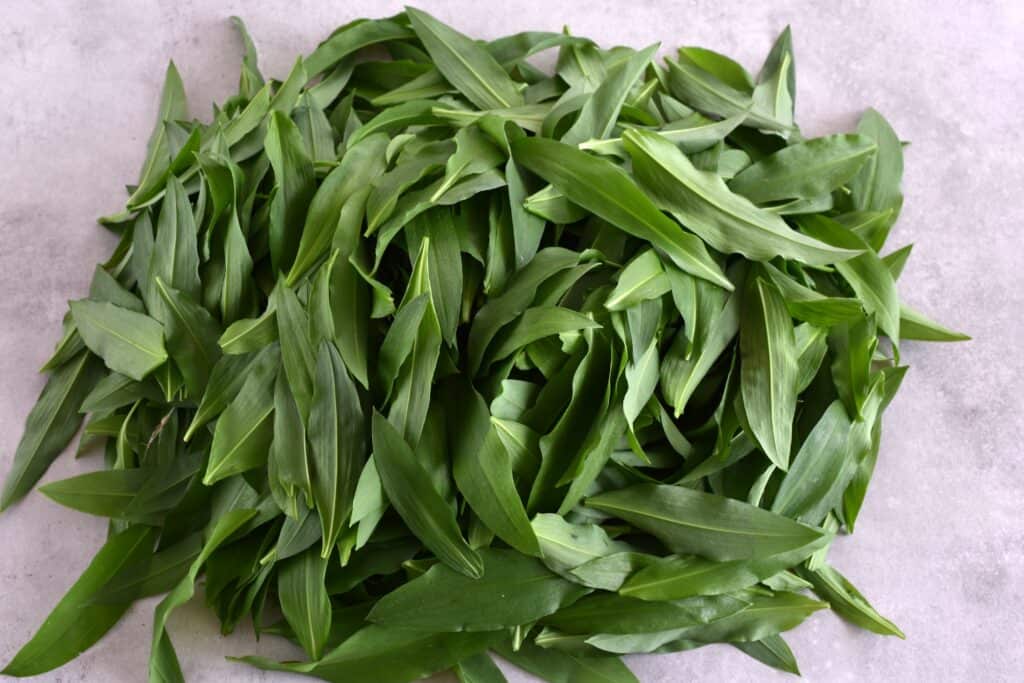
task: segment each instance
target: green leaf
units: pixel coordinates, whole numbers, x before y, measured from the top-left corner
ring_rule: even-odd
[[[357,480],[356,473],[362,468],[367,456],[366,422],[359,393],[332,342],[324,341],[318,348],[313,400],[309,420],[309,438],[312,449],[311,469],[313,497],[321,520],[323,544],[322,557],[328,557],[346,526],[352,509]]]
[[[639,683],[638,679],[618,657],[589,657],[570,652],[545,649],[525,642],[518,650],[503,646],[496,649],[501,656],[516,666],[537,676],[550,683]]]
[[[73,359],[54,370],[26,419],[24,431],[13,456],[12,465],[5,479],[0,504],[1,511],[30,491],[78,430],[81,423],[79,407],[103,373],[103,368],[95,357],[86,352],[81,352]]]
[[[452,379],[443,394],[446,405],[462,407],[460,411],[449,411],[448,437],[452,456],[454,478],[460,492],[473,510],[496,535],[524,555],[540,556],[540,547],[514,483],[512,464],[495,427],[491,423],[486,403],[468,382]]]
[[[254,363],[241,388],[217,420],[208,464],[202,482],[208,486],[224,478],[259,467],[266,463],[273,433],[274,383],[278,366]]]
[[[821,537],[821,531],[739,501],[676,486],[648,484],[639,484],[628,488],[599,494],[586,500],[586,505],[615,516],[655,536],[674,552],[699,555],[717,561],[760,559],[799,548]]]
[[[264,669],[306,674],[336,683],[358,680],[379,683],[407,683],[449,668],[468,657],[485,651],[506,637],[505,632],[455,633],[429,633],[372,624],[359,630],[316,662],[304,663],[285,662],[281,663],[259,657],[246,657],[236,660]]]
[[[800,675],[800,673],[795,656],[781,636],[776,634],[767,636],[759,640],[746,642],[739,642],[732,644],[738,649],[753,658],[769,666],[785,672]]]
[[[414,30],[442,75],[472,103],[482,109],[488,109],[517,106],[524,103],[518,88],[508,75],[487,51],[471,39],[439,21],[425,12],[407,7],[406,12]]]
[[[507,680],[501,670],[487,653],[472,656],[460,662],[454,667],[454,671],[460,683],[507,683]]]
[[[904,339],[939,342],[950,342],[971,340],[970,336],[950,329],[938,323],[916,310],[905,304],[900,304],[900,335]]]
[[[197,240],[197,229],[187,191],[177,178],[171,177],[168,182],[158,218],[156,235],[148,267],[147,277],[138,284],[149,311],[158,321],[165,322],[167,317],[163,301],[155,287],[156,278],[160,278],[168,285],[198,300],[201,293],[201,283],[199,275],[199,256]]]
[[[111,536],[99,551],[81,576],[56,606],[30,641],[24,645],[2,671],[5,675],[21,677],[38,675],[57,668],[70,661],[97,642],[120,618],[130,607],[131,601],[107,604],[94,603],[91,599],[125,566],[130,565],[151,553],[156,533],[151,527],[133,526],[120,533]]]
[[[628,550],[628,546],[621,542],[613,541],[600,526],[593,524],[577,524],[569,523],[560,515],[543,513],[536,515],[531,523],[539,543],[544,563],[552,570],[563,575],[592,561]]]
[[[717,174],[697,169],[688,158],[666,139],[656,133],[639,130],[629,130],[624,133],[625,146],[633,161],[633,168],[641,185],[653,198],[658,207],[669,212],[714,248],[725,253],[739,253],[753,260],[769,260],[779,255],[813,265],[821,265],[844,260],[855,255],[857,250],[839,249],[794,231],[779,217],[755,206],[745,198],[733,193]]]
[[[650,602],[603,592],[585,597],[555,614],[544,619],[544,623],[565,633],[589,635],[596,629],[603,633],[620,634],[651,633],[700,625],[740,611],[746,607],[747,603],[731,596],[709,597],[700,597],[674,602]]]
[[[899,342],[899,300],[894,280],[888,269],[860,236],[846,228],[837,222],[823,216],[809,216],[798,219],[800,226],[805,232],[834,246],[851,249],[864,249],[863,253],[849,260],[836,264],[836,268],[857,295],[867,311],[877,316],[879,326],[895,344]]]
[[[167,361],[168,356],[164,346],[163,329],[160,323],[148,316],[107,303],[80,300],[70,302],[72,316],[86,346],[106,363],[107,367],[138,381]]]
[[[890,223],[895,221],[903,200],[900,188],[903,171],[903,157],[902,144],[895,132],[881,114],[873,109],[868,109],[862,117],[858,125],[857,133],[874,141],[877,146],[877,154],[867,162],[850,184],[851,196],[854,208],[858,210],[893,211]]]
[[[381,42],[387,42],[411,38],[413,33],[407,28],[391,20],[364,20],[350,24],[335,32],[318,46],[304,61],[305,69],[311,77],[331,68],[347,56],[366,46]]]
[[[483,575],[484,565],[480,555],[467,544],[461,534],[452,509],[432,486],[424,486],[429,477],[422,464],[415,459],[412,450],[396,429],[379,413],[375,412],[372,419],[373,449],[375,464],[388,499],[413,533],[443,562],[465,576],[476,579]]]
[[[467,352],[469,371],[475,374],[479,370],[488,346],[503,326],[519,317],[533,301],[540,286],[555,275],[578,264],[580,254],[561,248],[553,247],[539,251],[533,260],[512,278],[501,295],[491,299],[479,309],[473,321],[469,336]]]
[[[88,473],[40,486],[40,492],[61,505],[90,514],[114,518],[123,516],[128,505],[151,473],[143,469],[130,469],[126,470],[106,470]]]
[[[269,244],[272,262],[276,271],[287,272],[294,262],[307,213],[316,189],[314,169],[298,128],[287,115],[275,110],[270,117],[265,145],[267,156],[272,166],[278,190],[272,205],[269,238]]]
[[[881,635],[894,635],[905,640],[903,632],[893,623],[878,613],[863,596],[845,577],[832,567],[826,565],[814,571],[804,569],[798,570],[800,576],[811,582],[815,593],[828,602],[832,610],[855,625]]]
[[[222,354],[217,342],[222,333],[220,327],[210,313],[187,295],[172,288],[157,277],[154,284],[165,304],[164,334],[168,352],[181,372],[190,395],[201,398],[207,385],[211,372]]]
[[[273,439],[270,445],[269,459],[274,465],[268,465],[268,475],[272,472],[289,499],[289,506],[284,508],[287,515],[295,517],[298,513],[296,500],[300,494],[305,498],[307,505],[313,505],[313,490],[311,468],[312,457],[304,421],[290,387],[285,373],[278,373],[274,390]]]
[[[331,629],[331,604],[325,585],[325,577],[328,561],[317,553],[314,547],[283,562],[279,570],[277,586],[282,612],[303,648],[312,660],[318,660],[322,654]]]
[[[515,353],[531,343],[549,336],[601,327],[599,323],[585,315],[569,309],[556,306],[544,306],[526,309],[520,317],[509,329],[505,336],[489,355],[490,362],[497,362]],[[488,363],[484,362],[485,369]]]
[[[469,578],[443,564],[434,565],[427,573],[411,581],[380,599],[369,614],[368,620],[377,624],[431,632],[456,631],[491,631],[531,623],[576,600],[588,590],[573,584],[552,573],[538,561],[509,550],[481,549],[479,553],[483,561],[483,578]]]
[[[632,54],[609,71],[608,75],[591,95],[573,124],[560,139],[564,143],[574,145],[592,138],[602,139],[608,137],[619,116],[620,111],[637,79],[643,74],[660,44],[653,44]]]
[[[270,297],[275,305],[277,326],[281,349],[282,366],[300,413],[304,421],[309,414],[314,391],[314,379],[317,363],[316,352],[309,334],[310,326],[309,317],[294,291],[280,282]]]
[[[828,193],[851,180],[859,170],[877,151],[876,145],[866,136],[846,134],[816,138],[790,145],[746,168],[729,182],[730,189],[758,204],[788,199],[812,199]]]
[[[196,580],[199,572],[214,551],[223,544],[243,525],[255,516],[257,510],[247,509],[233,509],[226,512],[212,524],[201,551],[192,564],[187,574],[165,597],[156,607],[153,623],[153,635],[149,668],[149,681],[184,681],[177,657],[166,630],[167,619],[173,610],[189,601],[194,595]]]
[[[652,249],[645,249],[621,270],[615,287],[607,297],[603,305],[609,310],[615,311],[624,310],[642,301],[659,298],[671,289],[671,283],[668,276],[666,276],[656,252]]]
[[[248,377],[247,371],[263,372],[267,370],[257,370],[261,365],[265,368],[272,364],[279,362],[278,349],[276,345],[266,347],[255,355],[223,355],[213,367],[208,384],[193,418],[183,437],[186,442],[190,441],[198,429],[219,415],[237,395]]]
[[[510,143],[514,160],[553,185],[572,201],[626,232],[649,242],[666,253],[671,260],[683,270],[728,289],[732,287],[699,239],[685,232],[675,223],[662,214],[625,172],[610,162],[556,141],[539,138],[521,138]]]
[[[676,417],[680,416],[699,385],[739,331],[742,296],[740,289],[730,294],[678,271],[668,269],[676,307],[683,313],[686,324],[682,333],[677,333],[669,349],[660,362],[660,383],[668,404],[673,407]]]
[[[788,468],[797,395],[798,368],[796,346],[791,320],[778,290],[761,278],[753,278],[744,297],[740,339],[740,385],[745,411],[752,433],[769,459],[783,471]]]
[[[812,525],[821,525],[828,511],[839,504],[845,486],[843,472],[847,465],[851,424],[845,409],[840,401],[833,401],[825,411],[803,443],[795,457],[791,467],[782,480],[771,507],[772,511]]]

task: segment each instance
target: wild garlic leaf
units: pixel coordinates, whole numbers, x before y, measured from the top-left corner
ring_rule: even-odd
[[[470,578],[444,564],[435,565],[423,575],[399,588],[378,601],[367,617],[371,623],[432,632],[463,631],[491,631],[530,623],[557,611],[564,605],[570,604],[588,591],[553,574],[539,561],[509,550],[480,549],[484,569],[481,578]]]
[[[753,260],[767,260],[779,255],[814,265],[831,263],[849,258],[858,252],[838,249],[790,229],[782,219],[758,208],[742,197],[732,192],[716,174],[699,170],[672,144],[657,134],[638,130],[624,132],[625,145],[634,163],[634,170],[643,188],[650,193],[659,207],[672,213],[681,223],[695,232],[710,245],[726,253],[740,253]]]
[[[680,230],[678,226],[659,212],[652,202],[640,191],[626,173],[612,163],[557,142],[538,138],[521,138],[512,143],[512,155],[517,162],[552,184],[571,200],[632,235],[649,241],[668,255],[679,268],[728,289],[733,288],[699,240]]]
[[[821,537],[823,532],[767,511],[732,499],[675,486],[639,484],[625,489],[603,493],[587,499],[587,506],[606,512],[652,534],[675,552],[697,554],[717,561],[760,559],[804,546]]]
[[[797,395],[798,369],[795,338],[789,316],[781,296],[775,286],[756,276],[748,285],[744,298],[741,322],[740,347],[741,392],[748,421],[753,435],[769,459],[784,471],[788,468]]]
[[[161,324],[149,316],[110,304],[85,300],[70,302],[71,311],[77,328],[88,349],[104,360],[108,368],[139,381],[168,360],[168,355],[164,343],[164,330]]]
[[[877,151],[877,146],[867,137],[855,135],[831,135],[793,144],[759,161],[743,170],[729,182],[730,189],[759,204],[787,199],[812,199],[827,194],[852,179],[858,171]]]
[[[328,341],[322,341],[317,351],[314,390],[308,424],[308,434],[311,446],[311,463],[312,495],[321,519],[323,543],[322,556],[329,557],[339,536],[344,530],[352,509],[356,485],[356,473],[363,465],[367,456],[367,425],[358,391],[334,345]]]
[[[374,457],[384,490],[392,504],[416,536],[446,564],[467,577],[478,578],[484,574],[484,564],[479,554],[466,543],[457,525],[453,511],[433,488],[422,488],[425,475],[422,465],[415,460],[412,451],[401,435],[383,416],[375,412],[372,420],[373,447]]]
[[[517,86],[488,52],[466,36],[439,21],[425,12],[408,7],[406,13],[417,35],[421,40],[443,76],[471,102],[482,109],[517,106],[524,102]]]

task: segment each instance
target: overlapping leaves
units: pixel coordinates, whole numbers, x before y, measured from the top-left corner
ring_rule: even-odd
[[[74,301],[0,499],[4,508],[29,492],[87,416],[79,451],[104,450],[107,468],[41,487],[57,503],[110,520],[110,540],[4,673],[21,677],[55,669],[98,640],[138,598],[165,593],[154,621],[150,681],[180,681],[183,674],[166,625],[171,610],[190,599],[203,572],[207,602],[229,632],[247,615],[261,632],[290,639],[305,651],[304,663],[244,657],[253,666],[346,681],[403,682],[451,668],[463,683],[504,681],[489,651],[549,681],[636,681],[618,654],[673,652],[721,641],[770,666],[796,673],[796,659],[780,635],[827,605],[848,621],[881,634],[903,635],[825,557],[838,530],[853,531],[879,452],[881,417],[903,378],[902,339],[961,340],[902,301],[895,285],[910,248],[883,253],[901,203],[902,143],[881,115],[869,110],[854,133],[804,140],[794,120],[795,65],[788,28],[774,45],[756,79],[727,56],[688,46],[659,66],[655,47],[606,49],[567,33],[526,32],[487,42],[476,41],[420,10],[341,26],[279,82],[262,77],[252,40],[238,21],[245,48],[239,89],[206,123],[190,120],[182,80],[171,65],[142,173],[122,213],[102,219],[121,239],[110,260],[98,267],[88,297]],[[544,49],[558,52],[553,74],[528,61]]]

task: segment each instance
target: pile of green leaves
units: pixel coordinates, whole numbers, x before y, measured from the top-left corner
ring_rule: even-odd
[[[100,221],[120,237],[111,259],[97,267],[88,297],[72,302],[39,404],[31,412],[2,495],[4,508],[28,492],[85,421],[78,453],[101,451],[106,468],[40,487],[57,503],[109,519],[109,538],[85,572],[3,673],[25,677],[59,667],[96,642],[138,598],[166,593],[154,616],[150,681],[183,680],[165,623],[205,574],[205,599],[228,633],[249,616],[258,633],[289,638],[305,650],[305,663],[244,657],[249,664],[341,681],[401,682],[446,669],[473,683],[504,681],[488,650],[549,681],[636,681],[618,654],[680,651],[722,641],[780,670],[798,671],[781,634],[823,607],[876,633],[902,635],[826,559],[836,533],[853,531],[879,451],[881,415],[904,378],[903,341],[962,339],[901,302],[895,285],[911,247],[881,253],[901,207],[902,143],[880,114],[869,110],[855,132],[805,140],[794,123],[795,63],[788,30],[777,40],[756,78],[721,53],[691,47],[655,62],[657,46],[607,49],[566,33],[529,32],[477,42],[418,10],[387,19],[357,21],[336,30],[280,82],[263,79],[247,32],[239,92],[214,110],[212,123],[190,120],[179,74],[170,66],[144,167],[122,213]],[[531,64],[531,55],[557,49],[554,74]]]

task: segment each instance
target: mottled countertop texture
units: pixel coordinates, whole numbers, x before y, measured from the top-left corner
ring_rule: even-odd
[[[905,209],[890,244],[917,244],[900,287],[907,301],[975,338],[961,345],[905,344],[904,357],[913,368],[886,416],[882,452],[855,538],[837,541],[831,559],[909,637],[905,642],[856,630],[830,614],[819,614],[788,636],[807,681],[1007,681],[1024,679],[1024,572],[1022,386],[1024,179],[1021,75],[1024,71],[1024,4],[1018,0],[859,0],[847,2],[711,0],[685,2],[505,0],[501,2],[423,0],[419,5],[473,36],[492,37],[526,29],[559,30],[563,24],[606,45],[701,45],[724,51],[755,71],[778,31],[793,25],[798,79],[798,119],[808,136],[852,129],[863,107],[878,107],[910,145],[906,152]],[[297,54],[307,52],[334,27],[366,13],[380,17],[399,10],[401,2],[244,2],[92,0],[6,1],[0,26],[0,322],[0,472],[6,473],[27,414],[44,381],[36,371],[56,341],[67,300],[84,295],[95,263],[105,258],[115,242],[93,219],[118,209],[141,164],[167,60],[173,58],[183,75],[194,115],[208,116],[210,103],[234,92],[241,48],[227,17],[240,13],[256,38],[265,74],[283,77]],[[104,537],[104,522],[57,506],[35,492],[0,517],[0,661],[8,662],[86,565]],[[249,629],[221,638],[215,619],[197,600],[174,614],[169,626],[189,681],[255,681],[288,679],[227,662],[222,655],[254,652]],[[145,679],[154,599],[135,606],[109,635],[76,661],[37,680],[132,682]],[[692,652],[627,660],[644,683],[696,681],[782,681],[785,677],[726,647],[714,646]],[[46,476],[51,480],[90,470],[96,462],[63,457]],[[270,655],[288,656],[290,647],[266,639],[259,647]],[[510,681],[533,680],[515,670]]]

